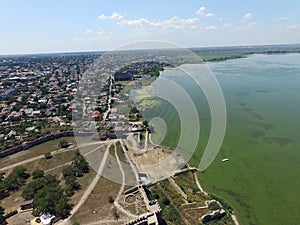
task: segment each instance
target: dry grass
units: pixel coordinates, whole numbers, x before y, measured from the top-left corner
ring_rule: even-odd
[[[27,211],[27,212],[20,213],[8,219],[7,220],[8,224],[15,225],[26,225],[26,224],[28,225],[28,223],[26,223],[26,220],[32,220],[34,218],[31,214],[31,211]]]
[[[74,156],[75,152],[75,150],[70,150],[72,151],[68,151],[57,154],[52,156],[52,158],[48,159],[44,159],[44,158],[25,164],[24,165],[24,166],[30,173],[36,169],[40,169],[45,171],[50,170],[54,168],[62,166],[67,163],[71,162],[71,161]]]
[[[79,178],[79,184],[81,185],[81,189],[75,192],[75,193],[71,198],[71,199],[70,203],[74,205],[79,202],[79,201],[88,187],[91,183],[96,175],[96,172],[90,168],[90,169],[89,173],[85,174],[84,175],[83,177]]]
[[[32,158],[41,155],[45,154],[43,153],[54,151],[60,149],[59,145],[60,139],[64,139],[75,146],[76,144],[74,137],[65,137],[63,138],[62,138],[46,142],[42,144],[33,147],[25,151],[22,151],[17,153],[0,159],[0,167],[4,167],[18,162]]]
[[[112,193],[117,193],[119,190],[121,185],[113,182],[102,177],[101,177],[94,189],[89,196],[85,202],[71,219],[72,223],[76,221],[82,224],[94,222],[104,220],[114,220],[112,213],[113,204],[108,202],[108,196]],[[127,219],[125,216],[120,213],[120,219]],[[124,223],[119,223],[122,224]]]
[[[1,204],[5,209],[5,213],[9,213],[10,212],[18,209],[20,205],[24,200],[21,195],[22,194],[22,190],[20,190],[13,193],[9,196],[1,200]]]
[[[128,161],[126,157],[124,151],[123,153],[123,148],[122,148],[120,143],[118,141],[116,144],[116,148],[117,154],[119,158],[120,161],[125,163],[128,164]]]

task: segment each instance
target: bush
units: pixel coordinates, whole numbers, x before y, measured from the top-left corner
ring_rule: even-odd
[[[112,204],[114,201],[114,199],[111,194],[110,196],[109,194],[108,198],[108,202]]]
[[[162,200],[162,203],[165,205],[169,205],[170,203],[169,199],[165,196],[164,196]]]
[[[48,152],[44,154],[44,158],[47,159],[51,159],[52,157],[51,152]]]
[[[118,220],[120,216],[118,211],[116,207],[114,207],[113,209],[112,207],[112,211],[113,217],[117,220]]]
[[[210,195],[211,197],[216,200],[220,202],[224,209],[225,209],[231,213],[233,212],[233,208],[231,207],[229,203],[228,203],[223,199],[215,195],[211,194]]]
[[[4,213],[4,209],[1,205],[0,208],[0,224],[4,224],[5,220]]]
[[[59,146],[62,148],[66,148],[70,145],[69,144],[65,139],[61,139],[63,140],[60,140]]]
[[[44,175],[44,171],[39,169],[37,169],[33,171],[32,174],[32,179],[42,178]]]

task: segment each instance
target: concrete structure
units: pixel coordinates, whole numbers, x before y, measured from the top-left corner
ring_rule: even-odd
[[[206,223],[211,221],[214,220],[220,219],[226,215],[226,211],[223,209],[219,209],[221,210],[215,210],[209,213],[202,216],[200,220],[201,220],[202,223]]]
[[[41,215],[40,218],[43,225],[50,225],[52,224],[52,220],[56,217],[55,216],[49,213],[45,213]]]
[[[143,186],[137,186],[135,187],[130,189],[125,192],[127,194],[129,194],[133,192],[138,190],[140,191],[142,195],[148,211],[148,213],[143,214],[143,215],[136,219],[125,224],[128,225],[159,225],[159,221],[161,221],[162,215],[162,211],[159,204],[158,204],[157,200],[151,201],[149,201]]]

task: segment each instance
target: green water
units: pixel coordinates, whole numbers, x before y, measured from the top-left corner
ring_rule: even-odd
[[[241,224],[284,225],[299,224],[300,218],[300,167],[300,122],[299,118],[300,112],[300,54],[287,54],[285,55],[253,55],[247,58],[230,60],[223,62],[209,63],[210,68],[216,76],[223,90],[227,109],[227,128],[225,138],[218,156],[208,169],[200,174],[200,180],[207,191],[220,196],[228,201],[234,208]],[[161,77],[167,77],[176,82],[188,92],[197,107],[200,119],[201,131],[197,148],[193,156],[190,160],[190,164],[198,166],[210,133],[210,111],[204,95],[194,82],[177,69],[162,72]],[[171,105],[164,101],[161,105],[148,110],[145,114],[150,118],[156,116],[162,117],[168,125],[168,132],[163,144],[175,148],[180,134],[179,116]],[[220,161],[224,158],[229,158],[229,162],[224,163]]]

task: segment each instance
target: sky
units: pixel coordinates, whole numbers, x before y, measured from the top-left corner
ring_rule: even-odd
[[[300,43],[300,0],[294,0],[193,0],[154,0],[148,1],[134,0],[27,0],[0,0],[0,54],[13,54],[59,52],[90,51],[110,50],[130,43],[149,40],[169,42],[185,47],[231,46],[275,44],[291,44]]]

